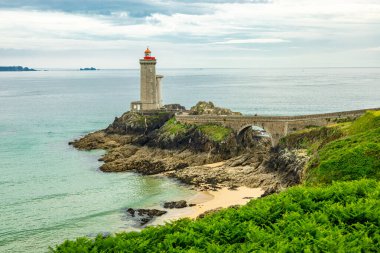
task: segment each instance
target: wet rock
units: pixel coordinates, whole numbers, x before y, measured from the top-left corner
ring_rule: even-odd
[[[165,202],[163,206],[163,207],[168,209],[179,208],[184,208],[188,206],[186,201],[185,200],[181,200],[179,201]]]
[[[135,217],[135,213],[136,211],[132,208],[128,208],[126,211],[133,217]]]
[[[131,162],[130,163],[125,166],[127,166],[129,170],[133,170],[140,173],[144,175],[152,175],[160,173],[165,171],[167,169],[166,168],[165,164],[161,161],[139,160],[141,161],[137,161]]]
[[[197,205],[193,203],[191,203],[187,206],[192,207]]]
[[[167,211],[160,210],[156,209],[137,209],[129,208],[125,211],[128,213],[134,218],[137,218],[137,222],[138,220],[141,226],[142,226],[146,224],[152,220],[156,217],[161,216],[167,213]]]

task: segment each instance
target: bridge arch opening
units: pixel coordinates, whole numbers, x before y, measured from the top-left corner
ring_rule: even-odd
[[[263,142],[267,142],[272,144],[273,146],[273,142],[272,135],[261,126],[249,124],[242,127],[238,130],[237,135],[239,141],[243,146],[248,147],[252,147],[257,146],[257,143]]]

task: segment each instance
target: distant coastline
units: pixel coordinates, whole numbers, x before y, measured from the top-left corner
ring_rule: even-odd
[[[80,68],[80,71],[92,71],[99,70],[93,67],[89,67],[91,68]]]
[[[0,66],[0,71],[27,71],[38,71],[36,70],[31,68],[19,66]]]

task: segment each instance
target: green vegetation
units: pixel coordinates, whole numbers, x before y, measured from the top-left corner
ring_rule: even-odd
[[[162,131],[165,131],[163,132],[176,135],[179,134],[184,133],[190,129],[190,128],[188,125],[180,123],[181,122],[175,121],[177,120],[173,117],[165,123],[166,124],[162,127]]]
[[[317,150],[326,144],[332,141],[342,137],[345,135],[345,128],[347,128],[347,124],[341,124],[332,126],[324,127],[315,127],[309,128],[292,133],[280,140],[280,146],[285,147],[291,149],[309,149],[310,152]]]
[[[291,149],[307,149],[311,159],[306,169],[305,178],[306,184],[314,185],[330,183],[333,181],[344,181],[368,178],[380,179],[380,111],[368,111],[367,113],[355,121],[340,123],[326,127],[316,127],[300,131],[293,133],[282,139],[280,145]]]
[[[354,180],[364,178],[369,178],[380,179],[380,112],[376,112],[370,111],[357,120],[351,123],[339,124],[331,128],[335,131],[340,131],[342,137],[320,146],[316,149],[314,149],[311,161],[306,171],[306,183],[315,185],[318,184],[330,183],[333,181],[341,181]],[[309,147],[313,148],[313,144]]]
[[[213,124],[206,124],[198,126],[198,129],[204,134],[211,140],[218,142],[220,142],[224,140],[231,134],[233,130],[230,128],[219,125]]]
[[[363,180],[359,181],[335,183],[325,188],[317,188],[301,186],[289,189],[283,193],[251,201],[247,205],[237,209],[229,208],[195,221],[185,219],[161,226],[148,228],[139,233],[135,232],[123,233],[104,238],[100,235],[94,240],[87,238],[81,238],[74,241],[67,241],[56,248],[53,252],[220,252],[376,252],[380,247],[380,183],[372,180]]]
[[[217,252],[378,252],[380,247],[380,174],[380,112],[369,112],[354,122],[346,122],[327,127],[315,127],[294,133],[281,140],[282,147],[308,149],[311,159],[306,172],[306,181],[304,185],[290,188],[281,193],[250,201],[247,205],[239,208],[229,208],[194,221],[184,219],[156,227],[150,227],[140,232],[121,233],[111,237],[80,238],[75,241],[66,241],[50,251],[58,252]],[[230,129],[216,125],[203,125],[196,127],[201,131],[215,141],[221,141],[231,133]],[[176,132],[183,131],[184,126],[171,119],[165,126],[168,131]]]
[[[161,126],[168,120],[172,117],[170,113],[164,112],[155,112],[153,113],[148,113],[144,114],[138,113],[133,113],[131,117],[132,117],[132,119],[131,123],[141,127],[146,127],[151,128],[153,129],[158,128]]]
[[[357,120],[352,123],[349,130],[351,134],[353,134],[365,132],[369,130],[379,128],[380,126],[380,111],[369,111],[363,116]]]
[[[318,152],[313,158],[307,170],[307,183],[316,184],[325,183],[329,183],[335,180],[353,180],[363,178],[371,178],[380,179],[380,128],[379,128],[366,132],[350,136],[331,142],[321,149]]]
[[[231,134],[233,130],[230,128],[225,127],[220,125],[212,124],[204,124],[197,126],[193,125],[189,125],[179,122],[174,118],[169,119],[162,128],[162,131],[171,135],[175,135],[185,133],[194,127],[195,127],[206,136],[211,140],[216,142],[220,142],[224,140]]]

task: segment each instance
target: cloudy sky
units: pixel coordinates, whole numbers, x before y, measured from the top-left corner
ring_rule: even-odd
[[[138,61],[148,44],[158,60],[160,68],[181,67],[254,67],[380,67],[380,0],[242,0],[238,1],[210,0],[75,0],[0,0],[0,65],[21,65],[39,68],[74,68],[86,66],[94,66],[100,68],[139,68]]]

